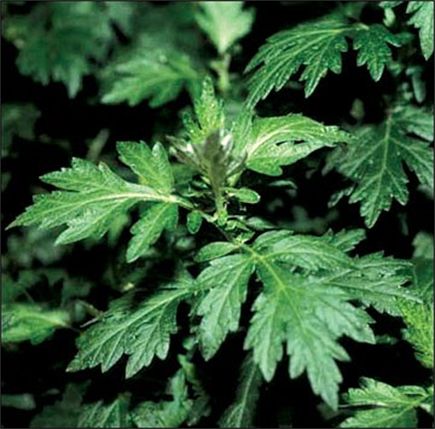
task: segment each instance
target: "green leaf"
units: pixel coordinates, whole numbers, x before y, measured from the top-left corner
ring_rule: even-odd
[[[255,204],[259,202],[261,198],[259,194],[251,189],[247,188],[227,188],[227,192],[232,196],[236,198],[241,202],[247,204]]]
[[[403,302],[401,305],[401,309],[404,320],[407,326],[403,334],[404,339],[412,345],[416,352],[416,356],[423,366],[427,368],[433,368],[434,362],[434,349],[433,345],[434,341],[434,315],[432,305],[422,304],[415,304],[407,302]]]
[[[246,35],[250,32],[254,19],[254,9],[243,10],[243,1],[237,1],[222,2],[216,1],[203,1],[198,4],[198,11],[195,16],[197,22],[200,28],[205,32],[216,48],[219,54],[221,55],[228,51],[231,46],[238,40]]]
[[[405,1],[403,0],[393,0],[389,1],[381,1],[379,5],[383,8],[393,8],[399,5]]]
[[[78,427],[78,421],[82,405],[82,398],[86,387],[86,383],[82,384],[71,384],[67,384],[61,400],[57,401],[52,405],[45,406],[40,413],[33,418],[30,425],[31,428],[45,428]]]
[[[187,419],[193,405],[193,401],[189,399],[188,388],[182,369],[172,378],[169,388],[169,392],[173,399],[169,401],[154,402],[150,401],[143,402],[134,408],[131,414],[133,422],[139,427],[159,428],[180,427]]]
[[[145,46],[127,61],[120,62],[112,68],[111,77],[116,76],[116,80],[109,87],[102,98],[102,103],[115,104],[126,102],[132,107],[147,99],[151,107],[159,107],[177,98],[183,89],[189,88],[197,83],[201,75],[190,58],[185,54],[174,49],[150,49]]]
[[[356,427],[373,428],[402,428],[406,427],[413,428],[417,427],[417,421],[416,408],[426,400],[429,394],[424,388],[417,386],[408,386],[394,387],[384,383],[365,377],[362,381],[362,387],[358,389],[350,389],[345,397],[346,402],[351,406],[369,408],[356,411],[355,415],[345,420],[339,427],[352,428]]]
[[[187,89],[190,93],[196,91],[199,82],[205,74],[201,52],[202,41],[200,33],[196,27],[193,13],[194,5],[188,4],[173,3],[165,5],[159,5],[148,2],[143,2],[139,4],[130,3],[126,5],[134,8],[129,30],[130,42],[117,49],[110,61],[103,69],[101,75],[103,87],[102,92],[102,102],[107,103],[121,103],[125,102],[132,106],[148,100],[150,107],[158,107],[177,98],[181,92]],[[118,4],[109,2],[110,6]]]
[[[127,251],[127,262],[133,262],[141,256],[144,255],[151,245],[155,243],[165,228],[172,232],[176,227],[178,219],[178,209],[177,205],[168,203],[159,203],[154,205],[135,223],[131,229],[133,236],[129,243]]]
[[[84,427],[103,428],[123,428],[131,426],[130,417],[128,410],[129,406],[129,397],[126,395],[120,395],[117,399],[107,405],[101,401],[91,404],[85,405],[80,414],[77,427],[84,428]]]
[[[212,261],[209,267],[202,271],[197,280],[199,287],[204,290],[210,289],[207,293],[201,300],[196,312],[203,317],[199,329],[199,336],[201,343],[203,353],[206,359],[210,359],[217,351],[229,332],[233,332],[237,330],[239,326],[241,307],[246,298],[248,281],[253,271],[254,267],[250,258],[244,255],[232,255],[219,258]]]
[[[364,306],[373,305],[377,310],[400,316],[398,300],[419,302],[419,297],[400,286],[409,281],[409,276],[398,274],[409,269],[409,264],[376,254],[352,259],[343,252],[351,250],[364,237],[360,230],[339,233],[335,235],[329,233],[322,237],[303,235],[294,235],[287,230],[265,232],[257,238],[252,246],[238,245],[240,253],[215,259],[199,276],[197,280],[201,291],[208,291],[200,299],[196,312],[203,316],[198,333],[206,358],[212,357],[228,333],[237,329],[240,315],[240,307],[245,298],[247,283],[255,267],[258,276],[264,286],[253,307],[254,314],[245,341],[245,348],[253,350],[253,356],[265,379],[269,381],[273,377],[277,363],[283,358],[283,343],[287,344],[287,353],[290,357],[289,373],[293,379],[306,370],[314,392],[320,395],[330,406],[337,408],[337,390],[342,377],[335,361],[348,360],[348,355],[338,341],[344,334],[356,341],[374,343],[375,339],[369,325],[373,321],[364,310],[353,303],[359,300]],[[230,244],[218,243],[211,247],[210,257],[221,252],[238,250]]]
[[[202,218],[203,220],[201,213],[198,211],[192,211],[188,213],[187,218],[186,224],[188,231],[192,234],[196,234],[199,230],[202,224]]]
[[[417,295],[400,286],[409,281],[409,275],[400,274],[410,269],[410,263],[383,257],[380,253],[352,259],[343,252],[351,250],[364,236],[361,230],[343,231],[337,234],[328,233],[321,237],[302,235],[293,235],[289,230],[263,232],[252,245],[238,244],[239,253],[214,259],[209,267],[202,271],[197,280],[201,291],[208,291],[199,297],[196,313],[203,316],[198,333],[206,357],[213,356],[229,331],[237,329],[241,305],[245,298],[246,286],[254,268],[264,287],[254,304],[253,315],[245,342],[245,348],[253,350],[253,356],[267,382],[272,379],[278,362],[283,358],[283,344],[287,344],[287,353],[290,357],[289,375],[294,378],[306,371],[314,392],[320,395],[331,407],[336,408],[338,399],[337,394],[341,377],[336,361],[348,360],[348,355],[338,341],[344,334],[356,341],[374,343],[375,339],[370,327],[372,321],[363,308],[370,305],[394,315],[400,315],[399,301],[420,302]],[[211,247],[210,257],[221,252],[237,250],[230,244],[218,243]],[[364,305],[359,308],[356,301]]]
[[[133,186],[116,175],[104,163],[97,166],[85,160],[73,158],[71,168],[47,174],[41,178],[45,182],[56,186],[67,191],[55,191],[51,193],[35,196],[34,205],[29,208],[13,222],[11,226],[16,226],[38,224],[45,229],[73,221],[72,232],[78,233],[77,228],[81,223],[84,227],[89,222],[90,231],[83,230],[82,237],[77,237],[77,239],[92,235],[101,235],[105,230],[104,220],[108,221],[114,212],[127,207],[142,199],[152,198],[153,193],[150,188]],[[101,215],[102,219],[95,218],[97,213]],[[91,219],[98,222],[94,227]],[[69,241],[73,241],[72,236]]]
[[[333,234],[330,230],[322,237],[329,238],[329,242],[336,247],[344,252],[348,252],[352,250],[366,237],[366,233],[364,229],[354,229],[350,230],[341,230],[340,232]]]
[[[110,18],[99,4],[66,2],[67,3],[39,4],[28,14],[14,16],[6,18],[5,37],[13,43],[18,49],[17,65],[21,74],[31,76],[34,80],[46,85],[51,81],[61,82],[67,87],[69,96],[74,97],[81,88],[83,77],[92,71],[92,61],[104,58],[107,52],[114,34],[111,28]]]
[[[258,118],[254,121],[249,132],[246,128],[251,126],[246,121],[246,117],[241,117],[239,121],[245,121],[245,124],[236,125],[235,136],[242,135],[235,139],[235,151],[237,155],[246,154],[245,164],[248,168],[260,173],[275,176],[282,174],[281,166],[290,165],[299,160],[306,157],[314,151],[323,147],[332,147],[341,142],[346,142],[349,138],[348,134],[334,126],[326,126],[309,118],[296,114],[279,117]],[[241,126],[246,130],[240,131]]]
[[[79,352],[69,366],[68,371],[75,371],[94,367],[101,364],[101,372],[106,372],[125,354],[129,355],[126,371],[126,377],[131,377],[144,367],[149,365],[156,356],[164,360],[169,352],[170,336],[177,331],[176,314],[179,303],[191,294],[191,281],[185,280],[177,283],[168,285],[135,307],[131,296],[126,296],[112,302],[109,309],[98,322],[78,338],[77,343]]]
[[[203,262],[207,261],[224,256],[236,250],[238,248],[235,244],[228,242],[212,242],[201,248],[195,257],[196,262]]]
[[[414,251],[413,258],[433,259],[434,255],[434,242],[433,237],[431,234],[420,232],[416,234],[413,241]]]
[[[361,66],[366,64],[373,79],[373,80],[378,81],[381,77],[385,66],[392,60],[392,55],[388,43],[396,47],[401,46],[400,39],[388,31],[383,25],[376,24],[371,26],[365,26],[361,30],[357,31],[353,40],[353,45],[356,50],[358,50],[357,65]]]
[[[158,144],[151,150],[143,143],[124,142],[117,145],[120,157],[139,177],[146,184],[140,185],[125,181],[102,163],[97,166],[86,160],[73,158],[72,167],[44,175],[41,180],[64,190],[38,195],[34,199],[34,203],[8,227],[19,226],[38,225],[42,228],[49,228],[65,224],[68,228],[62,232],[56,240],[57,244],[70,243],[90,237],[101,238],[120,217],[125,215],[130,208],[139,202],[156,202],[161,203],[151,207],[132,228],[134,236],[130,243],[127,255],[129,261],[135,260],[145,252],[149,245],[153,244],[165,228],[170,229],[175,228],[177,216],[176,197],[170,194],[173,186],[173,177],[166,153],[162,146]]]
[[[219,426],[226,428],[233,428],[252,427],[255,414],[255,409],[259,396],[259,391],[262,381],[261,373],[258,367],[254,362],[251,355],[248,355],[243,362],[240,373],[237,391],[235,400],[232,405],[227,408],[219,420]]]
[[[305,93],[307,97],[312,94],[320,80],[330,70],[337,74],[341,72],[341,53],[347,51],[348,45],[345,37],[349,32],[351,28],[345,20],[338,16],[331,16],[319,20],[300,24],[293,28],[278,33],[268,38],[266,44],[261,47],[259,51],[250,62],[246,68],[246,72],[255,71],[248,81],[249,91],[248,104],[251,108],[259,101],[264,98],[273,90],[280,90],[293,75],[297,73],[300,68],[305,67],[299,81],[305,82]]]
[[[2,343],[9,343],[21,342],[29,340],[34,344],[38,344],[51,336],[56,329],[68,327],[70,319],[68,312],[64,310],[49,310],[45,309],[39,305],[35,304],[12,303],[2,305]]]
[[[385,312],[394,316],[401,316],[399,304],[402,300],[411,301],[415,303],[421,302],[419,296],[414,292],[408,288],[401,287],[410,281],[410,276],[403,273],[409,270],[410,266],[408,262],[386,257],[381,253],[375,253],[352,259],[354,264],[352,269],[337,270],[336,272],[321,277],[320,281],[327,287],[338,287],[362,302],[365,306],[372,306],[379,312]]]
[[[183,118],[184,125],[189,141],[193,144],[198,144],[203,143],[210,134],[224,127],[224,121],[225,119],[222,101],[216,97],[214,87],[211,78],[207,77],[202,82],[201,92],[197,95],[193,97],[195,118],[195,121],[191,115],[185,115]]]
[[[33,140],[35,136],[34,133],[34,127],[36,121],[40,115],[40,112],[31,104],[4,104],[3,108],[1,125],[2,127],[2,157],[9,155],[10,150],[14,136],[27,140]]]
[[[400,301],[400,312],[407,327],[402,331],[403,338],[411,344],[415,350],[416,357],[425,368],[433,368],[434,362],[434,314],[433,303],[434,299],[433,280],[433,243],[430,236],[426,236],[419,232],[414,240],[416,251],[414,255],[412,271],[413,279],[412,289],[422,300],[421,304],[404,300]],[[426,258],[424,247],[426,246],[432,247]],[[430,242],[425,243],[425,239],[430,239]]]
[[[418,1],[414,0],[407,3],[407,7],[406,10],[407,14],[412,15],[408,20],[408,24],[412,25],[419,30],[419,36],[421,49],[424,57],[427,61],[433,53],[433,33],[434,11],[434,6],[432,2],[428,1]],[[384,1],[380,3],[380,6],[384,8],[393,8],[405,2],[400,0],[398,1]]]
[[[317,237],[306,235],[294,235],[288,231],[283,230],[267,232],[258,237],[253,248],[258,252],[262,254],[262,258],[268,261],[280,262],[284,262],[292,268],[298,267],[313,271],[321,269],[327,269],[331,271],[342,268],[350,268],[353,264],[351,259],[345,253],[329,243],[321,237]]]
[[[407,8],[407,13],[412,15],[407,22],[419,30],[420,45],[425,59],[428,60],[432,54],[434,49],[433,45],[434,31],[433,33],[434,19],[434,6],[433,2],[421,1],[413,1],[408,3]]]
[[[413,262],[413,273],[412,273],[414,289],[412,290],[419,296],[423,302],[433,302],[433,260],[419,258],[415,258],[412,262]]]
[[[337,74],[341,73],[342,63],[341,55],[348,50],[348,43],[346,38],[352,38],[354,47],[358,52],[357,62],[359,66],[367,65],[371,75],[375,81],[379,80],[386,64],[391,61],[391,51],[389,45],[400,46],[400,38],[392,34],[383,26],[379,24],[369,25],[358,23],[351,23],[341,10],[314,21],[305,22],[290,29],[279,32],[270,37],[248,64],[245,72],[253,72],[248,80],[249,94],[247,103],[249,107],[253,107],[273,90],[277,91],[283,88],[289,80],[303,67],[303,71],[300,76],[299,81],[304,82],[306,97],[310,96],[316,88],[320,80],[330,71]]]
[[[107,13],[110,18],[125,35],[131,36],[133,28],[133,21],[135,10],[135,5],[131,3],[123,3],[118,1],[116,2],[106,2],[105,6],[107,10]]]
[[[2,407],[8,407],[23,410],[31,410],[36,408],[35,401],[33,395],[28,393],[22,394],[3,394],[2,397],[2,404],[1,402]]]
[[[409,106],[399,109],[388,117],[386,121],[379,125],[366,127],[358,132],[352,143],[348,145],[346,152],[337,159],[336,165],[338,170],[357,184],[350,198],[350,203],[361,202],[361,214],[365,219],[366,224],[369,228],[374,225],[382,211],[389,210],[393,200],[397,200],[402,206],[408,202],[407,176],[403,168],[404,164],[415,173],[421,184],[433,188],[433,153],[427,140],[433,139],[433,131],[428,129],[427,124],[433,124],[432,115],[424,110],[415,108]]]
[[[10,274],[2,273],[1,280],[1,294],[2,304],[6,304],[13,303],[31,287],[37,284],[41,279],[41,274],[36,270],[21,270],[18,275],[18,277],[15,281]]]
[[[138,143],[132,142],[118,142],[117,149],[120,156],[120,160],[128,166],[138,177],[141,184],[149,186],[164,193],[170,193],[174,186],[174,179],[173,175],[166,151],[160,143],[155,144],[152,150],[143,142]]]
[[[433,282],[433,258],[434,254],[433,243],[433,235],[421,232],[415,236],[413,241],[414,251],[412,262],[413,264],[412,270],[413,289],[425,303],[432,303],[434,299]]]
[[[287,344],[287,353],[290,357],[289,375],[294,379],[306,371],[314,392],[322,397],[335,410],[338,404],[337,385],[341,382],[342,378],[335,361],[346,361],[350,358],[336,340],[342,335],[346,335],[358,341],[374,342],[374,337],[369,326],[370,319],[366,313],[347,302],[350,297],[338,289],[328,288],[302,276],[288,273],[272,263],[264,263],[260,266],[259,275],[265,286],[265,290],[257,299],[254,305],[255,312],[245,342],[245,348],[253,349],[255,361],[259,366],[266,380],[270,381],[275,372],[277,363],[283,357],[283,342]]]
[[[190,386],[192,401],[188,416],[186,423],[189,426],[197,425],[201,418],[210,415],[210,397],[205,389],[195,366],[192,362],[192,358],[196,349],[197,340],[193,337],[187,337],[183,343],[184,348],[188,350],[187,355],[178,355],[178,360],[184,373],[186,380]]]

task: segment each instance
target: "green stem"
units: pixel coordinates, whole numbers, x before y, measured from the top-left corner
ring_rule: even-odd
[[[229,70],[231,59],[230,54],[226,53],[221,54],[219,58],[211,63],[211,66],[216,73],[217,73],[218,79],[217,85],[219,90],[221,94],[226,94],[230,87],[230,77]]]

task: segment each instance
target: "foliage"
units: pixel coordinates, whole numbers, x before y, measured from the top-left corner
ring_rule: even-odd
[[[292,76],[298,71],[300,67],[304,67],[300,80],[305,82],[305,93],[307,97],[313,93],[321,79],[330,71],[339,74],[342,69],[341,53],[348,51],[348,43],[346,38],[351,38],[353,42],[353,48],[358,51],[357,62],[359,66],[366,65],[373,79],[377,82],[381,77],[385,66],[392,58],[390,45],[400,46],[401,42],[399,37],[390,33],[382,24],[367,25],[360,23],[351,23],[343,13],[334,13],[315,21],[301,24],[292,29],[283,31],[271,36],[247,66],[246,72],[255,71],[249,82],[250,92],[248,100],[248,104],[253,107],[258,101],[264,98],[273,90],[280,90]]]
[[[419,1],[412,1],[407,4],[406,11],[409,16],[407,23],[415,27],[419,30],[419,35],[421,50],[426,60],[429,59],[433,52],[433,36],[434,7],[431,2]],[[393,8],[403,3],[403,1],[381,1],[381,6],[387,9],[389,8]]]
[[[195,3],[74,2],[1,5],[4,16],[3,36],[15,59],[17,84],[3,107],[2,127],[5,193],[10,208],[1,214],[7,228],[2,263],[2,347],[8,359],[3,406],[16,427],[23,418],[30,427],[240,427],[270,426],[423,427],[433,413],[431,377],[433,362],[433,238],[424,213],[433,197],[433,120],[428,78],[433,47],[433,4],[429,2],[321,2],[317,11],[302,2],[281,2],[270,6],[283,29],[262,42],[270,31],[261,3],[203,1]],[[23,364],[35,356],[34,387],[22,381],[29,374]],[[389,352],[397,353],[391,369],[381,366]],[[360,215],[340,200],[345,196],[359,206]],[[71,135],[62,135],[66,123],[72,123]]]
[[[249,354],[245,359],[241,368],[241,372],[239,384],[236,394],[236,398],[233,404],[226,409],[219,421],[219,425],[222,427],[247,427],[251,426],[254,419],[255,411],[255,407],[259,397],[259,389],[262,383],[262,378],[259,369]]]
[[[204,2],[199,3],[199,10],[196,15],[196,19],[200,27],[208,36],[215,46],[219,54],[223,54],[239,39],[249,33],[253,22],[254,16],[253,10],[242,11],[243,2],[237,1],[231,1],[224,5],[217,1]]]
[[[433,114],[417,108],[400,106],[395,109],[381,125],[362,127],[355,136],[353,141],[346,149],[337,151],[335,165],[338,171],[358,184],[346,190],[346,194],[350,194],[350,203],[361,202],[361,214],[369,228],[374,225],[382,211],[390,209],[393,198],[403,205],[408,201],[407,177],[403,167],[404,163],[417,176],[421,184],[429,188],[433,193],[433,153],[429,145],[433,138]],[[369,143],[371,150],[366,150]]]
[[[420,408],[433,415],[433,386],[423,386],[411,385],[394,387],[388,384],[364,377],[361,382],[361,388],[355,389],[350,389],[344,398],[347,404],[353,407],[362,407],[354,415],[343,422],[340,427],[417,427],[417,410]],[[413,288],[424,300],[424,305],[417,305],[402,300],[399,305],[406,327],[402,332],[403,339],[412,345],[415,350],[418,361],[426,368],[432,369],[434,364],[433,357],[434,320],[433,299],[433,247],[431,252],[424,251],[426,244],[423,239],[430,239],[420,234],[414,241],[415,247],[413,263]],[[419,259],[425,259],[424,274],[420,268],[416,269],[420,263]],[[425,282],[421,282],[423,277]],[[429,280],[429,285],[425,284]]]
[[[371,379],[364,379],[362,388],[358,389],[351,389],[348,393],[346,398],[350,405],[355,406],[371,406],[376,408],[358,411],[355,417],[348,418],[340,427],[386,427],[390,428],[403,427],[415,427],[417,423],[416,408],[421,407],[425,408],[429,403],[431,392],[418,386],[402,386],[395,388],[387,384]]]
[[[2,157],[8,156],[13,140],[17,137],[21,139],[30,140],[34,139],[34,125],[40,114],[33,104],[5,104],[3,107],[2,132]]]
[[[5,37],[13,42],[20,51],[16,62],[22,74],[31,76],[40,83],[47,85],[51,80],[64,83],[71,98],[81,89],[83,77],[91,72],[92,62],[102,60],[107,53],[108,43],[115,37],[111,25],[111,18],[107,11],[107,4],[85,3],[80,4],[69,2],[67,3],[56,3],[35,7],[30,14],[11,17],[4,28]]]

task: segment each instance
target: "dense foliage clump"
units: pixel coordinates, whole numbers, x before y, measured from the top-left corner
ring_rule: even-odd
[[[6,228],[2,262],[2,346],[8,375],[2,384],[6,426],[57,427],[251,427],[255,426],[414,427],[429,425],[433,414],[433,248],[431,227],[433,190],[433,2],[321,2],[315,11],[308,2],[251,3],[202,1],[198,2],[6,2],[2,3],[4,41],[10,82],[2,112],[2,189],[9,204],[2,218]],[[20,375],[20,365],[34,365],[34,371]]]

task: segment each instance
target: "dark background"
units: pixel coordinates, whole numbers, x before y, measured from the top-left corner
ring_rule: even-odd
[[[15,157],[3,160],[2,169],[12,173],[11,180],[2,196],[2,223],[7,226],[31,201],[31,196],[40,185],[38,175],[69,165],[70,156],[84,157],[88,149],[86,142],[95,137],[101,129],[109,129],[110,136],[102,155],[113,154],[116,140],[151,140],[154,124],[177,121],[177,111],[190,102],[185,93],[176,101],[156,110],[149,108],[146,101],[133,108],[123,104],[111,106],[98,104],[98,84],[93,76],[85,77],[83,90],[73,99],[69,99],[62,84],[57,83],[44,86],[20,75],[15,65],[17,50],[2,38],[1,71],[2,103],[32,102],[42,113],[36,124],[35,142],[14,140]],[[67,382],[93,379],[93,385],[88,393],[90,400],[109,396],[125,389],[140,397],[145,389],[152,389],[172,374],[176,364],[176,352],[181,335],[177,335],[171,347],[174,351],[164,363],[158,361],[133,380],[125,381],[123,377],[123,365],[119,364],[106,375],[98,369],[68,375],[63,370],[75,353],[75,333],[62,331],[55,334],[51,340],[37,346],[22,345],[17,352],[2,351],[2,389],[8,393],[32,392],[38,399],[38,410],[59,397],[44,393],[55,387],[62,391]],[[354,100],[358,98],[363,101],[367,115],[364,121],[375,122],[382,118],[385,106],[383,95],[395,93],[396,83],[386,72],[379,83],[373,82],[365,68],[356,67],[355,55],[351,52],[344,55],[343,73],[337,76],[329,72],[312,96],[305,100],[301,90],[285,90],[272,94],[258,109],[275,113],[299,112],[328,124],[352,123],[350,112]],[[392,385],[427,383],[428,374],[415,360],[411,347],[406,344],[372,346],[343,341],[353,361],[339,365],[343,374],[342,390],[355,386],[361,376],[377,378]],[[291,419],[294,427],[325,427],[326,423],[317,407],[319,400],[313,394],[304,375],[290,382],[287,373],[287,359],[283,360],[273,381],[262,386],[256,422],[259,427],[272,427]],[[408,259],[412,254],[412,240],[418,231],[432,231],[433,203],[417,189],[417,182],[411,175],[410,201],[404,208],[395,202],[389,212],[382,214],[375,227],[367,231],[368,238],[358,249],[359,253],[384,250],[385,254]],[[344,184],[342,177],[335,172],[323,177],[317,166],[323,157],[313,156],[314,173],[307,178],[307,166],[303,161],[287,171],[300,190],[294,197],[280,190],[275,195],[258,188],[263,204],[253,208],[253,214],[261,215],[274,222],[292,219],[291,205],[303,206],[311,217],[324,217],[328,212],[327,203],[331,195]],[[240,72],[268,35],[297,23],[322,15],[334,6],[334,2],[256,2],[251,5],[257,9],[254,31],[242,41],[243,55],[233,61],[233,69]],[[235,391],[244,332],[229,337],[214,359],[207,363],[197,356],[198,367],[205,377],[207,387],[214,403],[213,413],[202,425],[213,425]],[[63,268],[97,282],[101,277],[102,268],[112,261],[110,251],[103,245],[87,248],[78,243],[62,261]],[[338,204],[339,216],[329,224],[334,231],[351,227],[365,228],[357,205],[350,205],[344,200]],[[27,427],[34,412],[3,408],[2,413],[2,427]],[[373,314],[377,321],[376,332],[400,336],[401,323],[391,317]],[[433,65],[431,60],[425,72],[429,95],[433,94]],[[283,198],[284,204],[272,213],[264,208],[277,197]],[[42,142],[44,134],[54,140],[68,141],[67,148]],[[17,231],[5,232],[3,226],[2,253],[7,252],[7,236]],[[104,302],[106,296],[94,296],[96,302]],[[244,320],[249,317],[249,303],[245,308]],[[379,19],[375,12],[366,19]],[[408,232],[403,229],[403,220],[408,225]],[[153,380],[156,374],[161,374],[160,380]],[[150,376],[149,385],[143,381]]]

